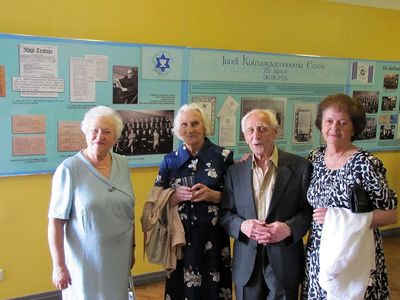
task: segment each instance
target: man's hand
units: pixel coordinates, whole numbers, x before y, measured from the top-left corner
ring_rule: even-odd
[[[291,230],[289,226],[285,223],[281,222],[274,222],[269,224],[265,224],[265,227],[267,231],[265,235],[259,238],[258,242],[261,244],[277,243],[285,239],[291,235]]]
[[[251,239],[256,240],[260,244],[276,243],[281,241],[291,235],[291,230],[289,226],[285,223],[281,222],[275,222],[268,225],[266,222],[255,219],[250,219],[242,222],[241,226],[241,230],[245,235]]]

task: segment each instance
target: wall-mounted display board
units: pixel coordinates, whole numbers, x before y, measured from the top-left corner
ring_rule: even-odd
[[[155,46],[94,41],[47,38],[2,34],[0,38],[0,175],[4,176],[53,172],[62,160],[74,154],[86,145],[79,125],[85,112],[92,107],[99,105],[109,106],[120,112],[124,122],[123,136],[113,151],[127,155],[131,167],[158,165],[165,153],[170,151],[179,144],[173,137],[171,130],[174,112],[181,104],[185,49],[177,47]],[[155,136],[159,142],[154,142]]]
[[[400,91],[398,84],[400,69],[400,62],[358,60],[294,55],[282,55],[248,52],[193,49],[188,49],[189,78],[188,85],[189,101],[200,102],[213,118],[214,132],[213,141],[234,150],[236,158],[249,151],[241,133],[240,120],[252,108],[268,108],[275,112],[279,124],[277,144],[280,149],[306,156],[311,149],[325,143],[314,125],[318,103],[327,95],[337,93],[345,93],[358,99],[365,105],[367,114],[367,126],[361,137],[354,143],[363,148],[372,151],[395,150],[400,149],[399,111]]]
[[[304,156],[313,148],[323,144],[320,134],[313,125],[318,102],[327,95],[340,92],[351,95],[363,103],[367,112],[367,126],[361,138],[354,143],[369,151],[400,150],[399,108],[400,94],[398,83],[400,71],[400,62],[379,61],[233,51],[122,43],[0,34],[0,176],[45,173],[52,172],[62,160],[74,154],[86,145],[80,129],[80,123],[86,111],[96,105],[110,106],[120,113],[125,123],[121,139],[114,147],[114,151],[128,156],[130,167],[158,166],[164,154],[178,147],[178,141],[171,132],[174,116],[181,103],[198,102],[211,118],[213,130],[209,138],[216,143],[234,150],[236,159],[249,151],[241,134],[240,121],[242,116],[253,108],[268,108],[273,110],[277,117],[279,125],[277,144],[281,149]]]

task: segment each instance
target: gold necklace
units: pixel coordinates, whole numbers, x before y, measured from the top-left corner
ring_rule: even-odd
[[[108,166],[100,167],[95,166],[95,168],[99,170],[103,170],[107,169],[111,167],[111,165],[106,165]]]
[[[96,169],[102,171],[100,170],[105,170],[111,167],[112,164],[111,163],[105,166],[99,167],[96,166],[93,161],[90,157],[86,148],[84,151],[84,154],[91,163]],[[111,157],[110,158],[111,160]]]

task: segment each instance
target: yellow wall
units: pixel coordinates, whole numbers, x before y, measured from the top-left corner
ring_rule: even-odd
[[[0,10],[0,31],[8,33],[140,43],[175,45],[196,47],[329,56],[338,57],[392,60],[400,61],[400,41],[398,37],[398,23],[400,12],[339,4],[325,1],[309,0],[253,0],[243,1],[221,0],[167,0],[134,0],[114,2],[106,0],[41,0],[33,1],[22,0],[18,1],[3,1]],[[46,239],[47,210],[50,193],[51,174],[43,175],[0,178],[0,266],[5,272],[5,280],[0,282],[0,299],[54,290],[51,284],[51,264]],[[137,202],[136,215],[140,215],[144,200],[154,180],[157,168],[132,169]],[[395,168],[400,165],[400,152],[377,153],[387,167],[389,180],[393,188],[400,193],[400,182],[395,180]],[[138,263],[134,270],[135,275],[160,270],[156,267],[142,262],[142,248],[139,242],[137,257]],[[138,225],[137,227],[138,242],[142,240]]]

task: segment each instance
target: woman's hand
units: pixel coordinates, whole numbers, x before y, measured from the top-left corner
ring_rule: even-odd
[[[194,202],[206,201],[214,203],[219,203],[221,199],[221,193],[218,191],[213,190],[201,183],[197,183],[192,187],[193,193],[193,195],[191,201]]]
[[[68,288],[72,281],[71,280],[70,274],[65,262],[64,243],[64,226],[67,221],[63,219],[49,218],[48,229],[48,234],[49,246],[53,264],[52,281],[56,288],[60,289],[60,290]]]
[[[188,187],[184,186],[180,186],[176,188],[175,192],[171,195],[169,199],[169,203],[170,207],[172,207],[178,205],[180,202],[185,201],[191,201],[193,196],[193,188]]]
[[[323,223],[324,225],[325,216],[328,209],[329,208],[315,208],[313,212],[313,220],[318,223],[322,225]]]
[[[68,288],[68,286],[72,284],[72,283],[69,271],[67,267],[65,266],[61,266],[57,267],[53,268],[52,280],[54,285],[57,289],[62,290]]]

